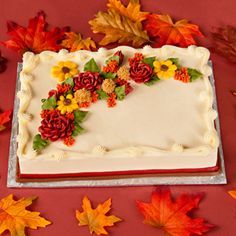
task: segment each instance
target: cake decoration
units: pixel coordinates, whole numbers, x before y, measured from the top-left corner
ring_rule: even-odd
[[[105,228],[108,227],[112,226],[116,223],[122,221],[122,220],[114,215],[107,215],[107,214],[111,209],[111,198],[110,198],[103,203],[98,205],[94,210],[92,207],[92,205],[90,201],[87,196],[85,196],[82,201],[82,207],[83,211],[81,213],[78,209],[76,212],[76,217],[79,222],[79,226],[88,226],[89,230],[91,234],[95,233],[96,235],[100,235],[102,234],[107,235],[108,233]]]
[[[188,214],[198,207],[199,203],[203,196],[202,194],[192,196],[188,194],[182,194],[175,200],[172,199],[172,194],[169,188],[159,188],[151,194],[151,203],[145,203],[141,201],[137,201],[137,207],[138,209],[144,217],[143,223],[160,229],[164,231],[164,233],[172,236],[193,235],[201,235],[209,231],[213,226],[212,224],[206,223],[204,219],[200,218],[192,218]]]
[[[74,137],[85,131],[80,125],[81,121],[78,114],[88,114],[79,109],[88,108],[91,104],[103,99],[107,101],[107,106],[111,108],[116,106],[117,100],[122,101],[133,89],[129,81],[132,80],[138,84],[152,85],[159,81],[172,78],[187,83],[201,77],[202,73],[194,69],[182,67],[179,63],[178,58],[170,58],[166,60],[159,60],[155,57],[146,57],[141,53],[135,53],[133,57],[128,58],[129,66],[123,65],[124,55],[121,51],[117,51],[105,61],[105,66],[99,67],[93,57],[84,65],[84,71],[79,72],[77,63],[69,61],[61,61],[55,66],[53,66],[51,70],[53,77],[56,77],[59,83],[56,88],[49,91],[47,99],[42,99],[41,126],[38,128],[40,133],[35,136],[33,144],[33,150],[40,151],[44,148],[51,142],[62,140],[65,145],[72,146],[75,142]]]
[[[51,222],[42,217],[39,212],[33,212],[26,209],[29,205],[30,206],[37,197],[34,197],[22,198],[18,200],[14,200],[14,196],[12,195],[8,195],[8,196],[0,200],[0,234],[5,233],[3,232],[9,231],[10,235],[13,236],[19,235],[24,236],[26,235],[25,228],[36,229],[40,227],[44,228],[51,224]]]

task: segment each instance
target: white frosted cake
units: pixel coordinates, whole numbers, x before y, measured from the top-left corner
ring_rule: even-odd
[[[23,59],[23,68],[20,74],[21,88],[18,94],[20,101],[18,116],[19,123],[18,146],[18,156],[20,175],[24,177],[63,175],[94,176],[98,173],[140,173],[145,173],[162,171],[166,172],[176,170],[198,170],[216,167],[217,161],[218,139],[214,124],[217,115],[213,107],[213,93],[209,78],[212,72],[208,64],[209,52],[206,48],[191,46],[187,48],[180,48],[172,46],[167,46],[157,49],[146,46],[142,49],[121,46],[110,50],[101,48],[96,52],[85,51],[69,52],[62,50],[58,53],[46,51],[36,55],[30,52],[25,53]]]

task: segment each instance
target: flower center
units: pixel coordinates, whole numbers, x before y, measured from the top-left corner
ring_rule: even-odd
[[[165,65],[161,65],[161,69],[162,71],[166,71],[170,68],[169,67]]]
[[[70,69],[69,68],[64,66],[65,67],[61,67],[63,68],[61,69],[64,74],[71,72],[70,71]]]
[[[67,106],[71,104],[71,100],[69,99],[65,99],[63,103],[63,104]]]

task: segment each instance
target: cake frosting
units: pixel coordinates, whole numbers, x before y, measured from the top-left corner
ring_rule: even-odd
[[[180,48],[172,46],[167,46],[157,49],[146,46],[142,49],[135,49],[124,45],[110,50],[101,47],[96,53],[84,50],[70,53],[64,49],[57,53],[48,51],[37,54],[26,52],[23,58],[23,68],[20,74],[21,88],[18,94],[20,101],[18,116],[19,123],[18,146],[17,156],[18,155],[21,174],[50,174],[92,172],[105,172],[135,170],[150,170],[193,169],[214,167],[217,162],[218,139],[214,124],[217,114],[212,108],[213,100],[213,93],[209,78],[212,72],[208,64],[210,54],[207,48],[191,46],[187,48]],[[93,106],[82,109],[89,111],[88,117],[83,123],[86,132],[76,137],[74,146],[66,146],[60,141],[53,142],[40,152],[35,151],[32,147],[34,137],[38,132],[41,120],[40,114],[41,100],[47,97],[48,91],[56,87],[57,82],[50,73],[52,67],[60,61],[71,61],[78,64],[78,68],[81,72],[86,62],[93,57],[96,62],[100,66],[117,51],[121,51],[125,56],[123,64],[128,64],[127,58],[131,57],[137,52],[141,53],[146,57],[156,57],[161,60],[165,60],[169,58],[178,58],[181,65],[199,70],[202,74],[202,78],[190,83],[183,83],[174,79],[162,80],[151,86],[141,85],[131,81],[133,89],[132,94],[127,95],[126,99],[118,101],[114,108],[108,108],[101,99]]]

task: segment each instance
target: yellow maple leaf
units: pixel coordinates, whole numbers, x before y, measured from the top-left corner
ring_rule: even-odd
[[[37,227],[45,227],[51,223],[42,217],[38,216],[41,214],[38,212],[33,212],[26,210],[26,206],[27,207],[32,204],[33,200],[37,199],[35,197],[23,198],[17,201],[13,200],[13,195],[10,195],[5,198],[3,198],[0,202],[0,234],[7,230],[10,232],[11,236],[25,236],[25,228],[28,227],[32,229],[37,229]]]
[[[98,235],[102,234],[106,234],[107,236],[108,232],[103,228],[107,226],[112,226],[117,222],[121,221],[121,219],[113,215],[111,215],[107,216],[106,213],[110,212],[111,206],[111,199],[109,199],[102,204],[99,204],[96,209],[92,209],[91,203],[89,199],[85,195],[82,202],[83,202],[82,207],[83,211],[81,213],[78,209],[76,212],[76,217],[79,222],[79,226],[85,226],[87,225],[91,234],[94,232]]]
[[[95,43],[90,37],[85,39],[83,39],[80,33],[70,32],[65,32],[66,38],[62,41],[61,46],[71,51],[72,52],[79,50],[85,49],[86,50],[91,50],[93,47],[94,49],[96,48],[96,44]]]
[[[112,43],[116,42],[126,44],[130,44],[135,47],[139,47],[148,42],[149,42],[149,38],[146,32],[147,31],[143,31],[141,22],[134,22],[127,17],[119,14],[116,10],[112,9],[108,9],[108,12],[98,12],[94,19],[89,21],[89,23],[92,27],[93,33],[101,33],[105,34],[104,38],[98,43],[103,46]]]
[[[147,12],[144,12],[140,11],[141,6],[139,2],[139,0],[130,0],[126,8],[120,0],[108,0],[107,6],[111,9],[113,8],[114,9],[120,14],[130,19],[135,22],[138,21],[140,22],[146,19]]]

